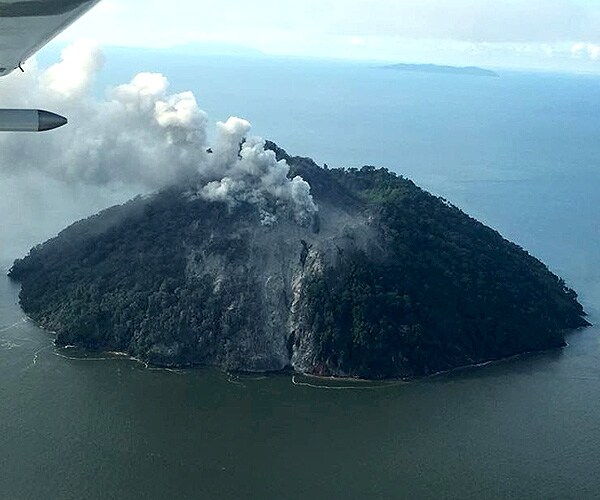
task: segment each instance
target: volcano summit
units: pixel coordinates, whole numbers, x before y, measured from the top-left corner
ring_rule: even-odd
[[[204,184],[190,180],[104,211],[67,228],[55,238],[31,250],[28,256],[15,262],[9,276],[22,283],[21,302],[23,309],[43,327],[56,332],[56,345],[125,352],[156,366],[180,367],[207,365],[242,371],[274,371],[290,368],[310,374],[371,378],[413,377],[524,353],[563,346],[565,332],[588,324],[575,292],[538,260],[446,201],[421,190],[412,182],[387,170],[370,167],[349,170],[322,168],[308,158],[292,157],[273,143],[252,143],[250,153],[242,147],[240,157],[255,154],[289,178],[290,183],[268,180],[253,188],[243,179]]]

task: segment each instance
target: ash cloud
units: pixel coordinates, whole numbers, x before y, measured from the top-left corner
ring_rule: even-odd
[[[245,139],[250,130],[250,124],[243,119],[232,117],[225,122],[217,123],[217,136],[212,154],[208,163],[208,171],[215,179],[200,188],[197,195],[209,201],[224,201],[231,207],[243,202],[248,202],[259,206],[263,224],[270,225],[278,221],[273,209],[269,209],[269,197],[281,205],[294,207],[294,217],[299,224],[308,225],[317,209],[310,193],[310,185],[300,177],[288,178],[289,167],[285,161],[277,161],[274,152],[265,149],[265,140],[255,137]]]
[[[273,152],[266,150],[262,139],[249,136],[251,127],[247,121],[233,117],[217,124],[216,137],[211,145],[208,140],[208,116],[200,109],[193,92],[170,93],[167,77],[156,73],[140,73],[129,82],[108,90],[104,100],[92,99],[90,90],[96,74],[103,67],[104,57],[97,45],[86,41],[77,43],[62,51],[62,61],[45,70],[38,69],[33,61],[25,75],[15,73],[0,81],[0,107],[38,107],[58,112],[69,117],[70,126],[45,134],[0,134],[0,180],[16,176],[37,174],[67,186],[89,186],[97,188],[149,192],[176,182],[200,182],[194,194],[210,201],[224,202],[232,207],[242,202],[258,204],[264,224],[273,223],[277,218],[274,208],[286,207],[298,223],[307,223],[317,211],[308,183],[299,177],[288,179],[289,167],[284,161],[277,161]]]

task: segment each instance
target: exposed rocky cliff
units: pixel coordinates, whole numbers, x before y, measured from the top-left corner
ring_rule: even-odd
[[[301,220],[272,194],[265,194],[259,205],[249,199],[233,205],[200,197],[194,185],[173,187],[104,212],[77,223],[15,263],[9,275],[22,283],[21,301],[23,309],[42,326],[57,332],[57,344],[125,352],[160,366],[214,365],[234,370],[271,371],[289,367],[314,374],[376,378],[414,376],[564,344],[564,331],[587,324],[575,293],[539,261],[445,201],[424,192],[408,180],[382,169],[334,170],[319,167],[309,158],[292,158],[272,143],[267,145],[291,166],[290,176],[300,176],[309,183],[318,211]]]

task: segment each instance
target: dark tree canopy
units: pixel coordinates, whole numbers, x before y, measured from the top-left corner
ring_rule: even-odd
[[[311,234],[295,241],[280,227],[280,241],[295,245],[283,267],[302,276],[302,286],[294,310],[292,302],[293,291],[283,268],[281,299],[289,319],[290,330],[281,332],[288,364],[311,373],[375,378],[423,375],[451,368],[564,345],[564,331],[588,324],[575,292],[538,260],[447,202],[424,191],[409,180],[381,168],[323,169],[307,158],[292,158],[272,143],[268,146],[292,166],[290,175],[300,175],[310,183],[315,201],[320,205],[320,226],[325,227],[330,213],[338,209],[367,221],[372,235],[369,246],[332,246],[315,225]],[[275,251],[268,248],[256,250],[256,234],[266,233],[251,205],[229,210],[221,204],[185,197],[186,188],[173,187],[148,198],[138,198],[71,226],[55,238],[32,249],[27,257],[14,263],[10,276],[22,283],[21,307],[44,327],[56,331],[58,345],[75,344],[95,349],[124,351],[156,364],[175,366],[208,364],[240,369],[278,369],[284,366],[268,360],[272,344],[266,343],[265,353],[249,352],[247,338],[260,339],[263,324],[269,321],[273,298],[261,293],[259,254]],[[310,260],[332,248],[334,257],[324,260],[318,272],[310,271]],[[221,264],[225,278],[201,270],[215,257]],[[304,362],[294,366],[294,352],[305,351]]]

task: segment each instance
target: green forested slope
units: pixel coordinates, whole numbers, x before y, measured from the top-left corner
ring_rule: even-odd
[[[271,361],[274,340],[261,343],[262,327],[272,314],[273,301],[269,291],[261,291],[261,276],[281,273],[283,314],[290,314],[290,330],[281,329],[282,345],[288,345],[287,364],[293,365],[294,353],[304,348],[304,362],[293,367],[314,373],[375,378],[422,375],[459,366],[564,345],[564,331],[587,324],[575,293],[535,258],[445,201],[426,193],[411,182],[384,169],[365,167],[359,170],[324,169],[306,158],[292,158],[271,143],[278,156],[289,160],[292,175],[300,175],[310,183],[315,201],[320,205],[320,222],[306,238],[320,264],[318,272],[304,268],[306,242],[280,225],[294,224],[283,219],[275,229],[261,228],[258,214],[248,205],[231,210],[218,203],[185,197],[187,188],[174,187],[147,198],[139,198],[69,227],[54,239],[31,250],[26,258],[16,261],[9,275],[22,283],[21,302],[23,309],[44,327],[56,331],[58,345],[76,344],[96,349],[124,351],[156,364],[174,366],[209,364],[238,369],[281,369],[281,362]],[[329,233],[319,231],[337,209],[367,222],[371,234],[368,247],[339,246]],[[276,270],[265,267],[272,248],[261,248],[256,237],[297,246]],[[286,281],[287,267],[302,283],[297,310],[291,314],[292,285]],[[202,273],[202,266],[217,259],[222,270]],[[255,344],[266,352],[249,352]],[[190,273],[190,259],[199,256]]]

